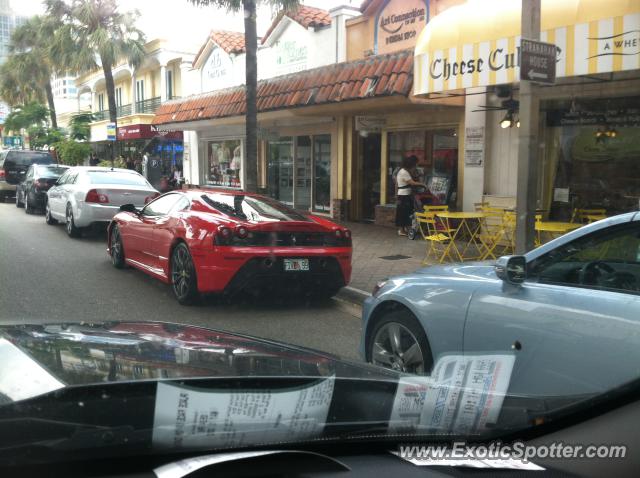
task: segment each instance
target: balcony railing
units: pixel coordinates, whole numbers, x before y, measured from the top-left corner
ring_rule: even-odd
[[[128,104],[124,105],[117,106],[116,111],[118,117],[128,116],[132,114],[132,104]],[[109,109],[103,110],[93,113],[94,120],[99,121],[108,120],[110,115],[109,114]]]
[[[141,101],[136,102],[136,113],[143,114],[153,114],[158,108],[161,104],[161,97],[156,97]]]

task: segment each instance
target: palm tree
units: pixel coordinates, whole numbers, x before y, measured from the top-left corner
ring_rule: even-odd
[[[7,58],[6,62],[0,65],[0,98],[12,107],[23,105],[32,101],[44,101],[43,89],[35,82],[35,75],[31,74],[26,74],[26,72],[37,66],[30,62],[28,56],[12,54]]]
[[[246,175],[245,189],[249,192],[257,192],[257,38],[256,15],[256,4],[258,0],[188,0],[193,4],[206,6],[210,5],[236,12],[243,10],[244,16],[246,62]],[[264,0],[272,6],[281,10],[291,10],[300,4],[299,0]]]
[[[135,11],[120,13],[116,0],[72,0],[68,3],[64,0],[45,0],[47,13],[60,22],[62,26],[58,28],[52,40],[52,49],[57,58],[62,58],[70,71],[80,74],[102,68],[104,74],[110,122],[117,123],[117,111],[115,93],[115,87],[112,70],[120,60],[126,60],[131,67],[136,68],[141,64],[145,54],[145,35],[135,25],[139,13]]]
[[[54,73],[61,73],[59,58],[56,58],[52,51],[50,40],[59,25],[52,17],[34,16],[15,29],[11,37],[9,62],[15,82],[19,85],[23,85],[21,89],[28,88],[33,90],[32,98],[11,98],[15,99],[21,99],[20,103],[24,103],[24,100],[35,99],[42,100],[42,91],[44,91],[49,110],[51,126],[55,129],[57,125],[55,106],[51,82],[51,78]]]

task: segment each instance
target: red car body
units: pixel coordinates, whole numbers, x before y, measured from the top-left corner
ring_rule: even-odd
[[[350,281],[352,252],[350,231],[324,218],[300,213],[270,198],[238,191],[207,189],[191,189],[166,193],[139,210],[122,211],[115,215],[108,228],[108,253],[112,255],[112,231],[117,225],[121,239],[125,263],[138,269],[168,284],[172,283],[172,250],[182,242],[188,247],[197,277],[197,292],[202,293],[231,293],[250,288],[268,288],[281,285],[286,290],[303,287],[307,290],[323,290],[330,296]],[[170,195],[180,197],[165,199],[164,204],[176,199],[176,206],[165,215],[149,214],[155,203]],[[294,259],[303,259],[309,270],[285,271],[284,262],[288,261],[289,268]]]

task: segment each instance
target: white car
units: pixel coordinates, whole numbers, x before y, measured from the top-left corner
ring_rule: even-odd
[[[159,195],[159,194],[143,176],[136,172],[127,169],[98,167],[75,167],[70,169],[60,177],[56,183],[47,193],[48,198],[45,207],[45,217],[47,224],[53,225],[59,222],[66,224],[66,231],[70,237],[79,237],[83,229],[97,223],[108,223],[123,204],[133,204],[138,207],[142,206]]]

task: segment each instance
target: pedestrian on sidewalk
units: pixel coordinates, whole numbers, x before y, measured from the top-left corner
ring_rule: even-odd
[[[397,195],[396,218],[396,224],[399,236],[407,236],[408,229],[411,225],[411,216],[414,211],[414,204],[412,187],[427,187],[424,184],[414,180],[411,173],[414,171],[417,165],[418,159],[415,155],[411,155],[402,159],[401,168],[396,175]]]

